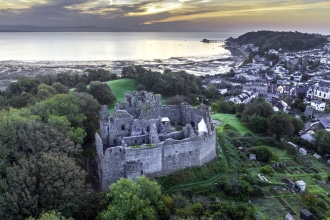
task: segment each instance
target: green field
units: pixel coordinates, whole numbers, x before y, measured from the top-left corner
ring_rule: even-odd
[[[224,125],[227,124],[231,125],[232,126],[238,130],[241,135],[243,135],[249,131],[248,128],[247,128],[240,122],[238,120],[235,116],[236,115],[230,114],[215,114],[211,116],[213,120],[218,120],[222,123],[221,124],[218,129],[221,132]]]
[[[120,79],[106,82],[106,83],[110,88],[115,96],[116,96],[117,100],[116,102],[123,102],[124,100],[124,94],[129,91],[134,90],[136,90],[136,84],[134,79],[128,79],[124,78],[126,79]]]
[[[126,78],[122,79],[114,80],[106,82],[106,83],[110,88],[112,92],[115,96],[117,98],[116,103],[119,103],[124,101],[124,94],[128,92],[129,91],[136,90],[136,83],[134,79],[129,79]],[[115,103],[113,103],[113,104],[109,106],[109,111],[111,115],[114,111],[114,107]]]

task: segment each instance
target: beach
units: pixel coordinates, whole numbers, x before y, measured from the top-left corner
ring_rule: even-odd
[[[123,67],[134,65],[141,65],[145,68],[150,70],[162,72],[166,69],[170,69],[173,71],[185,71],[188,73],[199,76],[206,75],[214,75],[228,72],[231,68],[235,66],[240,59],[238,56],[234,56],[225,58],[217,58],[215,55],[210,57],[204,57],[200,58],[196,57],[191,58],[181,57],[166,59],[144,60],[133,60],[111,61],[0,61],[0,89],[5,90],[11,81],[21,77],[36,77],[40,75],[55,75],[61,73],[83,74],[88,69],[103,69],[120,75]]]

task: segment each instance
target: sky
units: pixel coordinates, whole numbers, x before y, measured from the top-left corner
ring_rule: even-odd
[[[294,31],[313,33],[330,34],[330,0],[324,0],[232,0],[228,1],[222,0],[0,0],[0,25],[75,26],[86,26],[109,27],[119,30],[138,31],[236,31],[241,32],[263,30]]]

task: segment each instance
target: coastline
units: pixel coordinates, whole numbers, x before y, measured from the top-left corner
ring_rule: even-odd
[[[247,55],[244,51],[243,52],[241,48],[236,46],[237,47],[229,46],[225,46],[225,49],[229,50],[231,52],[232,56],[236,56],[244,58],[244,59],[248,57],[248,53]]]
[[[228,72],[237,62],[237,57],[232,55],[223,56],[223,55],[204,57],[172,57],[168,59],[140,60],[122,60],[110,61],[106,60],[94,61],[34,61],[16,60],[0,61],[0,90],[5,90],[11,81],[16,79],[19,77],[36,77],[40,75],[54,75],[65,72],[76,74],[82,74],[88,69],[99,69],[101,68],[120,75],[123,67],[134,65],[141,65],[150,70],[162,72],[166,69],[170,69],[174,71],[185,71],[188,73],[199,76],[206,75],[214,75]]]

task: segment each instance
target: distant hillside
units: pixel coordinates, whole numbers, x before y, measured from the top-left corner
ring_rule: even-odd
[[[275,49],[277,50],[281,48],[285,50],[294,51],[311,49],[320,46],[327,41],[326,36],[315,34],[311,34],[296,32],[286,32],[264,31],[258,31],[256,32],[249,32],[242,35],[235,39],[233,38],[228,39],[227,42],[241,45],[244,44],[253,44],[256,46],[258,46],[261,51],[266,51],[270,49]]]

